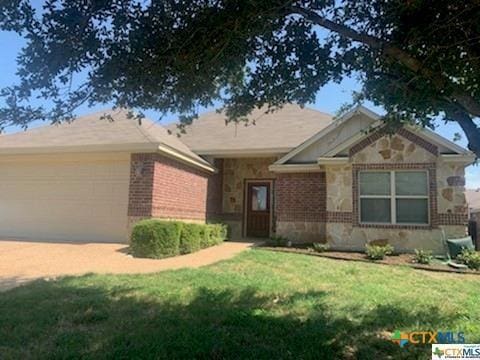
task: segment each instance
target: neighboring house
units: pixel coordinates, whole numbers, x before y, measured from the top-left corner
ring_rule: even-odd
[[[277,112],[265,115],[260,111],[253,111],[248,127],[242,123],[225,125],[224,115],[216,113],[205,114],[187,128],[187,133],[178,138],[159,126],[144,120],[141,125],[125,116],[125,112],[112,112],[113,122],[99,119],[99,113],[77,119],[73,123],[34,129],[23,133],[0,136],[0,236],[5,237],[61,240],[126,241],[132,224],[139,219],[152,217],[193,221],[222,221],[229,224],[233,238],[282,235],[296,242],[328,242],[334,249],[361,250],[368,241],[387,240],[399,250],[423,248],[441,251],[442,232],[450,236],[464,236],[467,211],[464,192],[464,168],[475,159],[473,154],[428,130],[404,127],[391,137],[380,132],[366,130],[380,124],[378,116],[362,106],[335,121],[327,114],[290,104]]]
[[[466,189],[465,192],[467,203],[469,208],[471,212],[480,212],[480,188],[478,189]]]
[[[480,241],[477,239],[480,235],[480,188],[478,189],[467,189],[465,192],[470,215],[470,219],[476,222],[477,248],[480,248]]]

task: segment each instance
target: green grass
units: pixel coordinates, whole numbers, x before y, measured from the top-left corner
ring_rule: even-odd
[[[97,275],[64,278],[57,281],[38,281],[0,294],[0,358],[89,358],[93,359],[150,358],[242,358],[263,359],[292,358],[355,359],[412,358],[417,359],[431,358],[429,346],[408,345],[403,349],[387,340],[393,330],[448,330],[465,332],[467,342],[480,343],[480,310],[479,301],[480,277],[423,272],[404,267],[393,267],[353,262],[345,262],[294,254],[254,250],[242,254],[231,260],[200,269],[187,269],[148,275],[117,276]]]

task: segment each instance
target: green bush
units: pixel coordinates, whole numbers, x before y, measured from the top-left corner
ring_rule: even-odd
[[[457,256],[456,260],[468,266],[468,268],[476,270],[480,270],[480,252],[474,251],[476,250],[467,249],[463,249],[461,253]]]
[[[227,227],[222,224],[207,224],[202,226],[202,228],[200,240],[200,244],[201,248],[206,248],[212,246],[217,245],[223,242],[227,237]]]
[[[328,251],[330,248],[331,247],[327,244],[321,243],[313,243],[313,248],[316,252],[320,252],[319,253]]]
[[[417,263],[422,264],[430,264],[431,261],[433,257],[431,251],[419,249],[415,249],[414,261]]]
[[[156,258],[161,258],[179,255],[179,250],[180,238],[182,227],[182,223],[176,222],[153,220],[154,219],[140,221],[133,228],[131,239],[131,249],[133,256],[137,257]]]
[[[186,223],[175,221],[164,221],[152,219],[140,221],[133,228],[131,239],[131,251],[134,257],[163,258],[183,254],[191,253],[207,247],[219,244],[225,240],[227,235],[227,229],[225,225],[219,224],[202,224]]]
[[[213,245],[217,245],[221,243],[225,240],[227,239],[228,233],[228,229],[226,225],[222,224],[206,224],[207,228],[209,229],[210,241]]]
[[[366,256],[371,260],[381,260],[385,258],[385,256],[392,254],[394,250],[393,245],[392,247],[389,243],[383,246],[377,245],[368,245],[367,243],[366,248]]]
[[[209,228],[205,227],[202,227],[200,235],[200,245],[201,249],[203,249],[211,246],[210,241],[210,233]]]
[[[273,235],[266,241],[266,245],[268,246],[277,247],[286,247],[288,244],[288,239],[284,237],[277,235]]]
[[[181,231],[179,248],[180,254],[186,254],[190,253],[195,252],[201,249],[201,240],[203,225],[199,224],[189,223],[184,223]]]

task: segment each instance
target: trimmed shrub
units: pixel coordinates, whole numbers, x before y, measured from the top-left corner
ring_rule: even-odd
[[[152,219],[139,221],[133,228],[130,244],[133,256],[137,257],[154,258],[163,258],[178,255],[179,253],[180,236],[183,224],[179,222],[167,221],[163,221]]]
[[[210,241],[213,245],[217,245],[221,243],[225,240],[226,240],[228,233],[228,229],[226,225],[220,224],[206,224],[209,229]]]
[[[209,229],[205,226],[203,227],[202,227],[200,235],[200,245],[201,249],[207,248],[207,247],[211,246],[210,243],[210,233]]]
[[[373,260],[381,260],[385,258],[385,256],[392,254],[394,250],[393,246],[389,244],[383,246],[375,245],[368,245],[367,243],[366,248],[366,255],[368,259]]]
[[[463,249],[461,253],[457,256],[456,260],[468,266],[468,268],[475,270],[480,270],[480,252],[468,249]]]
[[[433,257],[431,251],[419,249],[415,249],[414,260],[415,263],[422,264],[429,265]]]
[[[199,224],[191,223],[184,223],[182,227],[180,238],[180,242],[179,246],[180,254],[186,254],[190,253],[195,252],[201,249],[201,241],[202,231],[203,225]]]
[[[153,219],[139,221],[133,228],[131,239],[131,249],[132,255],[136,257],[157,258],[163,258],[183,254],[192,253],[204,248],[219,244],[225,240],[227,235],[227,227],[222,224],[203,224],[187,223],[175,221],[165,221]]]
[[[328,251],[330,248],[329,244],[323,243],[313,243],[313,248],[315,251],[320,253]]]
[[[207,224],[202,226],[202,228],[200,244],[201,248],[206,248],[212,246],[217,245],[223,242],[227,237],[227,227],[222,224]]]
[[[288,239],[279,235],[273,235],[266,241],[266,245],[268,246],[275,247],[286,247],[289,241],[288,240]]]

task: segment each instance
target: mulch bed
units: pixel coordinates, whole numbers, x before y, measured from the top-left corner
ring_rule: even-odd
[[[470,274],[480,275],[480,271],[477,271],[469,269],[457,269],[434,261],[428,265],[419,264],[414,262],[414,258],[412,254],[397,254],[385,257],[385,260],[377,260],[373,261],[366,258],[365,253],[359,252],[343,252],[337,251],[315,252],[314,250],[304,247],[281,247],[261,246],[261,248],[273,251],[302,254],[307,255],[347,261],[353,261],[371,263],[386,265],[402,265],[411,267],[416,269],[439,272]]]

